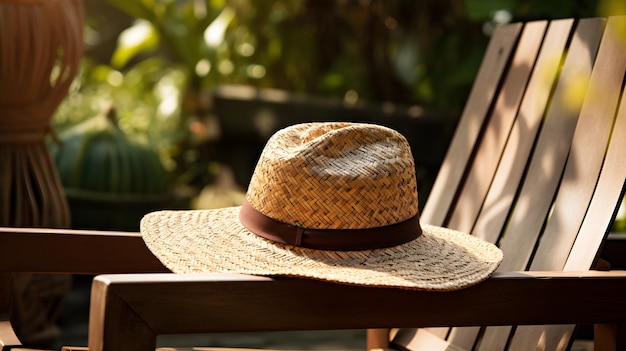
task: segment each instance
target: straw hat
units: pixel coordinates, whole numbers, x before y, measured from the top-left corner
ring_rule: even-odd
[[[163,211],[150,213],[141,220],[141,231],[148,248],[171,270],[178,273],[222,272],[260,275],[304,277],[354,285],[385,286],[424,290],[455,290],[470,286],[484,280],[497,268],[503,257],[502,252],[495,246],[470,235],[447,229],[419,223],[414,161],[407,140],[396,131],[378,125],[343,123],[309,123],[292,126],[278,132],[270,138],[262,153],[251,180],[243,206],[211,210]]]

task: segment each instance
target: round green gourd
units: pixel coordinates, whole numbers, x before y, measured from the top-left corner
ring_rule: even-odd
[[[66,192],[93,192],[111,195],[151,194],[155,195],[168,193],[167,174],[155,152],[148,147],[130,139],[119,128],[116,121],[114,109],[85,121],[59,134],[61,144],[57,146],[52,146],[50,150]]]
[[[173,198],[168,186],[167,175],[156,153],[148,147],[129,138],[118,127],[114,110],[110,109],[105,113],[94,117],[59,134],[60,144],[50,145],[50,151],[58,170],[70,208],[72,219],[72,227],[86,229],[119,230],[138,231],[140,218],[146,213],[171,206]]]

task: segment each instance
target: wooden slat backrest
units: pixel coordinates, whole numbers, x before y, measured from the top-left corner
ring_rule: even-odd
[[[533,24],[531,29],[522,33],[523,27],[519,22],[497,28],[492,37],[455,133],[421,216],[421,220],[425,223],[444,226],[468,232],[473,224],[469,224],[470,212],[476,213],[481,207],[477,195],[471,196],[463,191],[468,188],[475,192],[486,191],[486,187],[480,185],[474,189],[467,181],[468,173],[484,173],[485,167],[492,168],[500,157],[492,158],[484,157],[493,155],[481,154],[478,148],[491,121],[499,121],[489,116],[494,115],[511,121],[516,113],[516,106],[520,101],[545,29],[546,21],[541,21]],[[450,332],[445,328],[440,330],[431,329],[430,332],[443,339]],[[460,200],[469,212],[460,217],[457,204]],[[482,148],[489,154],[494,150],[492,145]],[[495,142],[502,143],[503,138],[496,138]],[[413,334],[413,331],[404,330],[403,333]],[[526,52],[516,48],[519,44]],[[473,176],[472,181],[480,180]],[[484,178],[481,184],[487,184]],[[509,68],[516,65],[516,69]]]
[[[571,89],[571,76],[579,82],[589,77],[596,47],[584,44],[580,36],[591,36],[590,40],[599,41],[603,20],[584,20],[578,24],[571,44],[568,48],[569,55],[563,58],[570,31],[575,29],[572,20],[553,21],[549,26],[541,51],[518,115],[513,125],[497,171],[471,233],[491,242],[496,242],[505,225],[511,208],[516,198],[520,183],[528,165],[520,160],[528,160],[534,145],[536,136],[541,126],[548,126],[553,123],[563,139],[568,140],[572,129],[571,123],[564,130],[563,121],[575,121],[578,115],[579,109],[575,107],[568,107],[563,102],[563,98]],[[544,133],[541,143],[549,142],[551,138]],[[558,79],[553,94],[551,94],[552,84]],[[561,59],[565,60],[561,69],[558,64]],[[557,100],[553,99],[548,105],[551,96],[555,96]]]
[[[527,269],[537,242],[542,235],[546,219],[553,205],[554,195],[557,191],[570,148],[575,127],[580,115],[580,109],[567,106],[567,93],[573,84],[584,84],[589,79],[604,25],[604,21],[600,19],[581,20],[576,28],[568,52],[559,83],[555,89],[550,108],[547,112],[531,159],[527,166],[524,183],[516,185],[520,187],[513,210],[509,217],[506,232],[501,233],[502,228],[497,232],[506,236],[500,241],[500,245],[508,259],[501,265],[500,270],[522,270]],[[507,341],[510,327],[487,328],[483,337],[483,345],[489,349],[502,349]],[[544,232],[542,239],[558,235],[562,232],[556,231],[550,234]],[[534,260],[540,260],[551,253],[547,252],[543,254],[535,254]],[[567,211],[576,205],[585,208],[585,204],[565,204]],[[557,245],[547,245],[543,244],[546,249],[558,250]],[[567,250],[572,246],[564,242],[559,244]],[[560,189],[558,193],[562,194],[567,189]],[[554,268],[561,271],[562,267]],[[601,141],[594,145],[601,145]],[[597,181],[597,174],[593,180]]]
[[[586,212],[598,178],[624,76],[621,65],[626,56],[610,38],[612,27],[623,18],[614,18],[604,37],[590,86],[602,86],[612,93],[587,98],[582,109],[566,105],[573,100],[568,94],[574,84],[583,85],[589,79],[604,26],[603,19],[586,19],[575,23],[571,20],[551,21],[544,38],[540,31],[545,22],[534,22],[525,26],[492,114],[485,119],[484,133],[474,147],[475,154],[457,187],[452,209],[443,225],[470,232],[492,242],[498,242],[506,255],[500,271],[532,269],[555,270],[563,269]],[[552,348],[563,340],[568,340],[572,327],[561,328],[550,327],[552,338],[546,338],[546,330],[529,327],[518,327],[513,338],[509,340],[510,327],[486,328],[477,349],[484,350],[502,350],[509,341],[511,350],[535,348],[539,337]],[[591,267],[615,209],[624,182],[623,175],[620,184],[618,171],[615,182],[606,192],[611,194],[610,199],[605,196],[597,203],[603,203],[609,214],[593,220],[595,232],[588,231],[585,243],[594,243],[583,258],[570,254],[569,264],[579,270]],[[473,349],[479,330],[475,328],[456,328],[450,332],[446,329],[429,331],[441,337],[448,335],[451,343],[464,349]],[[399,339],[408,339],[409,347],[417,345],[417,340],[406,337],[416,332],[403,330]],[[448,155],[444,163],[461,163]],[[562,69],[555,65],[567,53]],[[579,115],[581,120],[575,137],[574,131]],[[611,76],[613,82],[607,85],[604,76]],[[518,84],[525,90],[521,99]],[[538,53],[537,60],[525,66]],[[570,28],[575,28],[570,40]],[[609,120],[600,120],[597,114]],[[604,130],[596,128],[600,123]]]
[[[580,108],[564,106],[563,96],[569,88],[570,77],[587,80],[590,74],[597,44],[590,45],[585,41],[576,39],[582,36],[589,37],[589,41],[599,42],[603,20],[584,20],[575,27],[572,20],[562,20],[552,22],[547,33],[530,82],[518,115],[513,124],[498,168],[486,199],[476,220],[477,226],[469,231],[495,243],[503,233],[506,221],[509,220],[505,238],[499,242],[505,254],[506,260],[499,270],[525,270],[544,223],[565,162]],[[450,336],[454,344],[470,349],[479,330],[457,330]],[[576,27],[560,76],[556,75],[559,70],[558,62],[562,60],[570,34]],[[487,335],[496,334],[506,341],[509,330],[504,327],[486,330]],[[547,102],[557,76],[559,79],[548,107]],[[544,167],[547,161],[553,166],[551,175]],[[521,214],[519,223],[513,223],[516,213]],[[525,199],[529,200],[528,206],[519,206]],[[500,342],[492,341],[483,344],[493,346]],[[507,218],[514,205],[512,218]],[[503,344],[494,348],[504,348]]]
[[[471,232],[497,167],[512,125],[520,105],[534,66],[547,26],[547,21],[540,21],[526,24],[521,31],[519,42],[511,41],[516,45],[512,50],[512,56],[505,71],[499,91],[494,96],[494,107],[483,116],[481,130],[474,144],[458,145],[467,150],[474,150],[475,154],[471,155],[466,154],[460,156],[471,158],[465,161],[459,160],[459,156],[449,153],[443,164],[442,169],[449,167],[453,168],[466,163],[468,168],[463,171],[464,175],[456,187],[455,201],[449,204],[448,214],[444,221],[437,224],[465,232]],[[444,339],[450,331],[445,328],[438,330],[432,329],[428,331]],[[463,119],[473,115],[469,114],[462,117],[456,132],[460,139],[464,132]],[[424,212],[428,213],[428,208],[431,204],[431,199],[436,200],[438,195],[431,193],[426,205]],[[475,337],[475,332],[465,338],[472,341]],[[429,218],[423,218],[423,222],[431,223]],[[444,175],[440,173],[437,179],[437,183]],[[451,147],[455,146],[453,140]]]
[[[489,222],[492,226],[498,219],[503,222],[502,217],[506,217],[517,191],[517,182],[521,179],[530,150],[547,102],[552,83],[556,76],[557,67],[554,63],[560,60],[566,45],[573,24],[571,19],[548,24],[545,20],[528,24],[524,28],[505,81],[497,97],[496,107],[491,115],[485,117],[485,131],[474,147],[476,154],[467,171],[467,180],[458,187],[457,203],[452,204],[452,210],[448,220],[443,225],[459,230],[471,232],[483,213],[483,218],[492,217]],[[454,343],[465,348],[471,347],[479,330],[475,328],[452,331]],[[501,232],[501,227],[494,230],[481,230],[477,235],[492,242],[496,242]],[[446,329],[429,331],[444,339],[450,331]],[[519,146],[507,142],[509,137],[518,139]],[[450,158],[443,163],[458,164],[457,160]],[[431,196],[428,200],[426,206],[430,205]],[[501,190],[504,194],[496,194]],[[537,63],[537,69],[533,70]]]
[[[465,169],[471,158],[473,150],[470,146],[475,144],[481,133],[486,118],[492,108],[492,103],[499,92],[502,78],[522,27],[519,23],[498,27],[490,41],[477,76],[453,138],[447,152],[445,159],[456,161],[443,163],[439,171],[438,176],[431,190],[429,198],[420,216],[422,221],[435,225],[443,225],[448,215],[448,211],[457,197],[457,191],[462,184]]]
[[[525,26],[501,91],[497,98],[495,107],[481,138],[474,158],[457,201],[453,206],[451,216],[445,226],[466,232],[471,232],[500,160],[509,134],[518,111],[540,49],[547,26],[547,21],[531,22]]]
[[[601,221],[587,216],[590,204],[595,196],[598,201],[609,202],[611,197],[615,208],[619,200],[615,197],[621,193],[626,175],[622,171],[621,183],[613,184],[613,190],[606,194],[600,193],[595,190],[602,173],[608,173],[610,167],[619,167],[626,159],[626,153],[622,152],[621,159],[615,160],[620,165],[613,165],[609,162],[605,162],[608,149],[616,150],[616,146],[610,145],[619,142],[616,138],[621,131],[611,137],[616,117],[623,117],[618,113],[626,70],[626,50],[624,40],[617,34],[626,24],[626,17],[613,17],[608,21],[589,84],[589,90],[579,117],[564,173],[542,236],[529,269],[534,270],[563,270],[568,263],[570,268],[579,270],[591,268],[595,257],[581,256],[570,253],[584,221],[596,226],[595,237],[603,238],[610,227],[611,219]],[[559,347],[563,340],[568,340],[573,330],[570,326],[554,326],[545,328],[531,327],[519,327],[515,332],[510,350],[527,350],[530,343],[535,344],[541,338],[551,348],[565,349],[565,345]],[[600,251],[597,247],[587,247],[587,251]],[[551,338],[544,337],[551,334]],[[617,177],[621,174],[618,170]]]

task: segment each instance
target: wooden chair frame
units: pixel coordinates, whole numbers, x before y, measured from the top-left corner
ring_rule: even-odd
[[[415,327],[558,324],[595,323],[598,336],[604,336],[598,342],[609,343],[605,348],[597,344],[596,349],[623,349],[626,345],[610,343],[617,342],[618,331],[622,333],[626,320],[626,303],[622,289],[626,287],[626,271],[612,272],[521,272],[499,273],[485,282],[467,289],[445,293],[348,286],[300,279],[275,279],[249,276],[216,274],[198,275],[145,274],[137,275],[106,275],[97,277],[94,282],[90,315],[90,335],[89,350],[154,350],[157,334],[253,331]]]

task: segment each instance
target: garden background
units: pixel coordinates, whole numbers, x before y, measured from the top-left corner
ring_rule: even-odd
[[[379,123],[397,129],[409,139],[416,160],[421,205],[425,201],[481,61],[489,36],[495,26],[518,21],[626,13],[624,1],[469,0],[422,1],[402,0],[90,0],[86,2],[85,52],[80,73],[53,119],[56,132],[63,141],[86,133],[75,126],[98,115],[109,114],[109,121],[132,142],[148,148],[158,155],[159,165],[147,161],[130,146],[111,157],[98,140],[75,147],[84,159],[81,164],[64,167],[68,155],[58,151],[60,144],[50,144],[70,202],[75,227],[136,230],[141,214],[157,208],[212,208],[239,204],[265,140],[278,128],[306,121],[344,120]],[[102,216],[103,207],[118,213]]]

